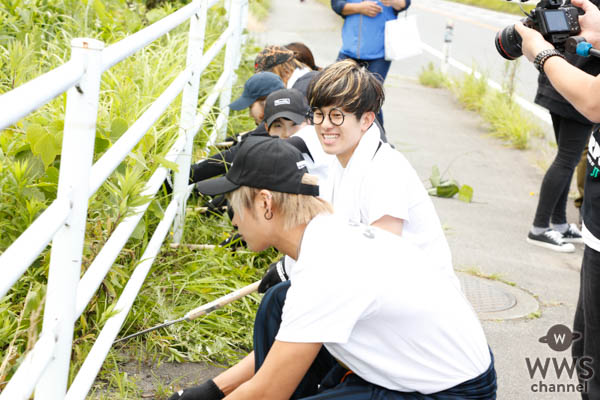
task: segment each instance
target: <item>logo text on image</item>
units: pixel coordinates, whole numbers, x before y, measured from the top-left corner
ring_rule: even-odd
[[[579,357],[576,359],[572,357],[568,353],[561,357],[537,358],[532,359],[528,357],[525,358],[526,365],[530,378],[535,381],[530,387],[531,391],[537,393],[564,393],[573,392],[586,393],[588,388],[588,382],[594,375],[594,371],[592,367],[593,359],[587,356]],[[573,332],[565,325],[559,324],[551,327],[545,336],[539,338],[539,342],[546,344],[553,350],[557,352],[563,352],[570,348],[572,343],[581,339],[581,334],[578,332]],[[579,378],[579,383],[548,383],[544,381],[548,378],[567,379]],[[554,371],[554,376],[549,375],[549,371]]]

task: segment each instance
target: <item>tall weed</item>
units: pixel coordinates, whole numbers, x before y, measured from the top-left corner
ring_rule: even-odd
[[[524,149],[528,147],[530,135],[535,128],[532,122],[523,115],[520,107],[515,103],[511,99],[507,94],[500,92],[495,92],[486,97],[484,105],[482,109],[482,115],[486,121],[490,124],[490,133],[495,136],[505,141],[517,149]]]
[[[427,66],[422,68],[418,78],[420,83],[425,86],[436,88],[449,87],[451,83],[447,76],[443,74],[440,70],[436,68],[431,61]]]
[[[477,76],[473,69],[473,72],[466,75],[460,84],[456,86],[456,92],[459,102],[467,109],[473,111],[477,111],[481,110],[485,96],[488,91],[487,78],[483,75]]]

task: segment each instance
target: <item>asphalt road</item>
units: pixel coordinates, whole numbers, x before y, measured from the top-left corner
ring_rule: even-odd
[[[444,33],[447,22],[452,20],[454,27],[450,53],[451,57],[465,65],[476,69],[496,82],[501,84],[504,80],[504,69],[506,63],[518,63],[517,82],[517,93],[529,101],[533,101],[537,87],[537,79],[538,73],[532,65],[524,59],[515,61],[507,61],[498,54],[494,44],[496,32],[520,20],[519,16],[501,13],[448,1],[438,0],[419,0],[409,9],[409,13],[417,16],[421,38],[424,43],[440,51],[443,47]],[[421,63],[415,63],[413,59],[394,63],[393,73],[412,76],[417,75],[425,61]],[[431,58],[435,63],[439,64],[439,60]],[[491,2],[503,0],[487,0]]]

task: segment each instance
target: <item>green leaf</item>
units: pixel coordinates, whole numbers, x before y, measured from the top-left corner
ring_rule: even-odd
[[[38,142],[47,134],[40,124],[30,124],[26,130],[26,141],[30,146],[32,150]]]
[[[440,185],[441,179],[440,173],[439,169],[437,165],[434,165],[432,168],[432,173],[429,179],[431,183],[432,187],[434,187],[434,188]]]
[[[45,195],[38,188],[34,187],[26,187],[24,188],[23,189],[23,195],[29,198],[34,199],[40,201],[44,201],[45,199]]]
[[[121,137],[122,134],[126,132],[128,128],[128,124],[127,121],[122,118],[115,118],[111,123],[111,129],[110,138],[114,141]]]
[[[447,181],[442,184],[436,187],[436,195],[440,197],[446,198],[450,198],[454,196],[455,194],[459,192],[459,189],[457,184],[452,181]]]
[[[52,166],[46,169],[46,177],[45,181],[48,182],[57,184],[58,183],[59,175],[59,170]]]
[[[458,196],[459,200],[469,203],[472,201],[473,193],[473,188],[468,185],[462,185],[458,193]]]
[[[143,239],[145,233],[146,227],[146,225],[144,219],[141,219],[140,221],[134,230],[131,235],[131,239],[132,238],[139,240]]]
[[[46,134],[33,146],[32,150],[34,154],[39,156],[42,160],[46,168],[53,162],[56,157],[60,152],[60,147],[56,145],[56,141],[50,134]]]
[[[126,19],[125,17],[127,29],[130,32],[135,32],[141,28],[142,28],[142,22],[139,16],[134,12],[130,10],[126,10]]]
[[[161,206],[159,202],[155,201],[153,201],[150,205],[148,209],[156,218],[160,220],[164,217],[164,211]]]
[[[149,23],[152,24],[166,16],[166,12],[161,8],[155,8],[146,13],[146,17]]]
[[[172,171],[177,172],[178,172],[178,167],[177,163],[170,161],[159,155],[155,155],[154,157],[156,161],[158,161],[162,166],[172,170]]]
[[[109,146],[110,148],[110,141],[107,139],[97,136],[95,139],[95,153],[98,154],[103,153]]]
[[[111,17],[109,15],[106,10],[106,8],[101,0],[94,0],[93,5],[94,10],[96,13],[99,19],[105,24],[111,23],[112,21]]]

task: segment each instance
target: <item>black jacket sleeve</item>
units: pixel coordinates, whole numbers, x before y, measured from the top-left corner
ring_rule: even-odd
[[[261,123],[255,130],[243,136],[240,142],[227,149],[212,155],[201,161],[191,166],[190,177],[190,183],[194,183],[220,175],[222,175],[226,173],[234,158],[237,153],[240,144],[249,136],[268,136],[268,133],[265,128],[264,123]]]

